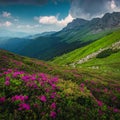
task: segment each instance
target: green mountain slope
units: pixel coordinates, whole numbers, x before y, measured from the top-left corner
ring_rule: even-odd
[[[5,120],[9,119],[11,120],[16,119],[23,120],[21,119],[28,120],[37,120],[42,119],[40,120],[50,119],[50,120],[54,119],[59,120],[63,119],[76,120],[91,120],[91,118],[94,120],[103,120],[114,119],[116,120],[120,118],[120,103],[119,105],[120,97],[120,82],[111,75],[111,77],[101,74],[98,71],[94,70],[89,71],[89,69],[75,69],[68,67],[60,67],[55,64],[47,63],[36,59],[32,59],[25,57],[16,55],[0,49],[0,92],[0,118]]]
[[[36,39],[31,41],[27,46],[19,52],[22,55],[41,59],[46,60],[50,60],[57,56],[60,56],[76,49],[87,45],[107,35],[114,31],[116,29],[120,28],[120,12],[114,12],[112,13],[107,13],[101,18],[95,18],[91,20],[90,21],[78,18],[74,20],[70,23],[64,28],[60,31],[53,34],[49,36],[40,37]],[[32,49],[32,54],[31,52]],[[37,49],[34,49],[35,48]]]
[[[99,49],[105,48],[110,46],[114,43],[120,41],[120,30],[117,30],[115,31],[110,34],[109,34],[106,36],[86,46],[75,50],[67,54],[64,54],[64,55],[54,59],[53,62],[54,63],[56,63],[60,65],[66,65],[71,64],[78,61],[83,58],[95,52],[101,50]]]
[[[118,52],[113,54],[107,57],[103,58],[94,58],[86,62],[79,65],[77,66],[91,67],[95,66],[93,67],[97,66],[96,67],[98,66],[98,70],[99,69],[106,71],[110,69],[111,69],[117,72],[117,71],[120,72],[120,51]]]
[[[44,60],[48,60],[52,59],[57,56],[61,56],[62,54],[67,53],[83,46],[85,46],[98,39],[106,35],[111,33],[112,30],[108,30],[104,31],[94,34],[89,32],[86,34],[85,35],[86,31],[85,30],[77,31],[72,31],[75,32],[74,35],[70,32],[68,31],[66,32],[62,31],[56,35],[46,36],[36,38],[32,40],[28,40],[31,41],[23,48],[17,52],[16,51],[16,50],[13,52],[20,54],[21,55],[27,56]]]

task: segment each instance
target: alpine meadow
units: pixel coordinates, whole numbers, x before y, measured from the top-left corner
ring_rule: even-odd
[[[120,120],[120,1],[118,0],[25,0],[6,0],[4,1],[0,1],[0,120]]]

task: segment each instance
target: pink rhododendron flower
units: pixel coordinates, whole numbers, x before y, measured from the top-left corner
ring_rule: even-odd
[[[57,116],[56,112],[52,111],[50,113],[50,117],[52,118],[56,118],[56,114]]]
[[[5,81],[5,85],[8,86],[10,85],[10,82],[9,81]]]
[[[8,81],[10,80],[10,77],[6,76],[5,80]]]
[[[6,102],[5,101],[5,97],[1,97],[0,99],[0,103]]]
[[[52,109],[56,109],[56,104],[57,103],[53,102],[50,107]]]
[[[82,83],[81,82],[80,87],[84,87],[85,85],[86,84]]]
[[[19,103],[19,107],[18,110],[30,110],[30,105],[25,103],[21,103],[20,105]]]
[[[45,89],[46,92],[50,92],[50,89],[48,88]]]
[[[46,102],[47,100],[45,96],[43,94],[40,98],[40,99],[42,102]]]
[[[116,113],[120,111],[116,108],[114,108],[113,111],[114,112]]]
[[[56,89],[56,85],[54,84],[50,85],[52,86],[52,90],[55,90]]]
[[[104,92],[107,93],[108,91],[107,87],[106,89],[105,87]]]
[[[12,102],[19,100],[22,102],[25,102],[23,101],[28,100],[28,96],[18,95],[16,95],[12,97]]]
[[[52,81],[55,82],[53,83],[58,82],[58,78],[57,77],[53,77],[55,78],[52,78]]]
[[[55,93],[57,92],[53,92],[50,97],[53,99],[55,98],[57,94]]]
[[[98,106],[101,106],[99,107],[103,106],[103,102],[98,100],[97,101]]]

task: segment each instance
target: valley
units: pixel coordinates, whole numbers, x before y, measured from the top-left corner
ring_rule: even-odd
[[[94,18],[91,20],[86,20],[79,18],[75,19],[64,28],[60,31],[56,32],[46,32],[42,34],[37,34],[21,38],[17,37],[13,38],[0,38],[0,96],[0,120],[67,120],[119,120],[120,116],[120,12],[115,12],[111,13],[107,13],[101,18]]]

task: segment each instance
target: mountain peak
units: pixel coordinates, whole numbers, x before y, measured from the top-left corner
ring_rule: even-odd
[[[89,21],[84,19],[78,18],[75,19],[64,28],[63,31],[74,30],[80,30],[84,28],[84,26],[86,30],[86,26],[89,30],[95,31],[93,30],[100,30],[111,29],[115,27],[120,27],[120,12],[114,12],[112,13],[107,13],[101,18],[93,18],[93,19]]]
[[[72,29],[80,29],[78,27],[84,26],[87,22],[88,24],[88,20],[83,19],[79,18],[74,19],[71,23],[67,23],[69,24],[62,30],[66,31]]]

